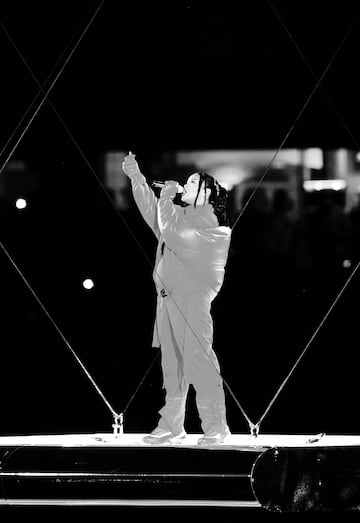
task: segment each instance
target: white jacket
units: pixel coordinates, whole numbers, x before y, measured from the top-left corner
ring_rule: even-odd
[[[211,204],[182,207],[174,204],[171,199],[156,198],[155,194],[148,185],[144,176],[141,174],[131,179],[134,199],[143,217],[159,240],[153,276],[160,302],[162,289],[169,295],[186,294],[191,299],[207,300],[209,307],[222,286],[231,238],[231,229],[226,226],[219,226],[218,221]],[[157,336],[154,329],[153,347],[159,345]]]

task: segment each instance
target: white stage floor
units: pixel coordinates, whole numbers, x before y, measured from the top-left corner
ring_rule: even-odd
[[[16,435],[0,436],[0,447],[35,446],[82,447],[147,447],[151,448],[156,447],[172,446],[188,448],[215,448],[220,450],[233,449],[258,451],[264,449],[279,447],[352,446],[360,446],[360,435],[287,434],[261,434],[256,437],[245,434],[231,434],[223,443],[210,447],[199,447],[196,442],[203,434],[188,434],[181,442],[174,445],[166,443],[159,445],[147,444],[142,441],[146,433],[126,433],[116,436],[112,433],[95,433],[93,434],[66,434],[44,435]]]

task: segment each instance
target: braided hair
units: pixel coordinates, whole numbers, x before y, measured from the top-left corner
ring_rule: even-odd
[[[227,215],[227,204],[228,194],[225,188],[220,185],[213,177],[205,172],[201,171],[197,173],[199,176],[199,183],[198,192],[194,204],[195,209],[196,207],[196,203],[202,187],[204,184],[204,190],[210,189],[209,202],[213,207],[214,211],[219,223],[219,226],[229,226],[229,221]]]

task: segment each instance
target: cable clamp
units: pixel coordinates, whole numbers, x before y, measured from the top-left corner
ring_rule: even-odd
[[[117,437],[119,437],[123,435],[123,413],[118,414],[120,415],[114,415],[114,423],[112,424],[114,436]]]
[[[250,423],[250,433],[251,437],[253,437],[257,438],[259,434],[259,427],[260,429],[259,423],[256,424]]]

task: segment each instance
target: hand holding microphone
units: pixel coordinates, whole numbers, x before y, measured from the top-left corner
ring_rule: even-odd
[[[177,194],[181,194],[185,189],[177,182],[172,180],[168,181],[158,181],[154,180],[151,184],[153,187],[162,188],[160,196],[163,198],[174,198]],[[144,175],[142,175],[137,162],[133,153],[130,150],[129,153],[124,159],[122,165],[122,169],[125,174],[131,179],[135,179],[135,181],[140,174],[141,178]]]
[[[174,200],[174,199],[177,195],[178,194],[183,192],[183,188],[180,186],[178,182],[171,180],[163,182],[155,182],[158,186],[162,187],[160,194],[160,199],[162,200],[169,199]]]
[[[181,194],[184,190],[184,188],[176,182],[171,180],[169,181],[163,181],[155,180],[150,184],[154,187],[162,189],[166,186],[166,184],[172,183],[170,184],[176,184],[177,186],[177,193]]]

